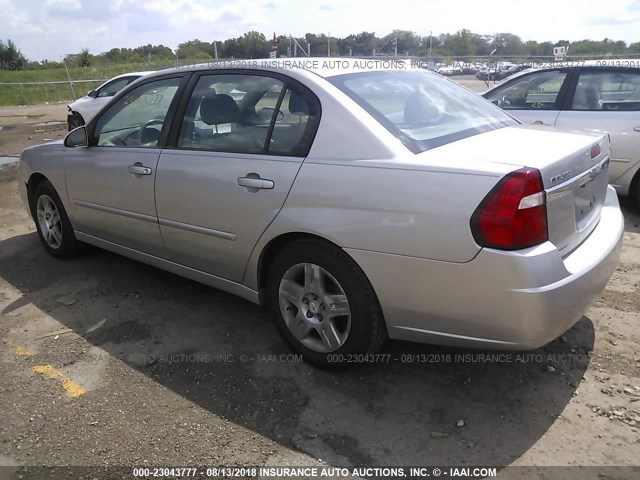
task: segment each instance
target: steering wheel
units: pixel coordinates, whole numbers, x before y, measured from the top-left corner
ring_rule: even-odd
[[[138,140],[140,145],[143,145],[144,135],[144,131],[149,127],[152,125],[163,124],[164,122],[165,117],[163,116],[159,116],[148,121],[141,125],[141,126],[138,132]]]

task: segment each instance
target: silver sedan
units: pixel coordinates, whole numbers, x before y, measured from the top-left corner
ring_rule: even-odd
[[[130,84],[90,123],[71,132],[65,140],[24,150],[20,162],[21,193],[46,251],[62,259],[78,255],[84,243],[98,246],[266,305],[287,345],[318,366],[334,366],[379,349],[387,338],[480,348],[529,349],[548,343],[573,325],[602,291],[617,266],[624,223],[614,190],[608,186],[610,151],[607,135],[564,133],[548,127],[522,125],[494,105],[437,74],[384,65],[362,67],[359,60],[312,59],[302,64],[273,60],[215,64],[158,72]]]

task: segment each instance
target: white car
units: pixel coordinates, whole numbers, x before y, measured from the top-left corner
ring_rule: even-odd
[[[552,66],[525,71],[514,75],[483,93],[484,97],[496,104],[524,123],[545,124],[569,130],[608,133],[610,137],[611,149],[610,182],[619,194],[633,196],[640,205],[640,60],[607,60],[576,62],[570,66]]]
[[[89,122],[113,97],[118,92],[123,88],[139,78],[151,72],[135,72],[123,74],[115,77],[100,85],[97,89],[89,91],[87,95],[76,100],[72,103],[68,105],[68,115],[67,119],[69,131],[70,131]]]
[[[452,66],[454,65],[446,65],[448,66],[444,66],[437,68],[436,72],[444,76],[447,76],[458,75],[462,73],[462,69]]]

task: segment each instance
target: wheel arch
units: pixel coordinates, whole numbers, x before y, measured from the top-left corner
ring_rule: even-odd
[[[266,283],[269,269],[278,253],[291,244],[298,241],[307,239],[320,241],[341,248],[340,246],[321,236],[315,234],[303,232],[287,232],[279,235],[273,238],[265,245],[260,254],[257,264],[257,288],[260,293],[264,290]]]
[[[637,205],[640,205],[640,168],[638,168],[633,177],[630,183],[629,192],[629,197],[635,200]]]
[[[33,194],[36,190],[37,186],[46,181],[50,181],[46,176],[39,172],[33,172],[30,176],[27,182],[27,197],[31,214],[35,219],[34,212],[35,207],[34,203]]]

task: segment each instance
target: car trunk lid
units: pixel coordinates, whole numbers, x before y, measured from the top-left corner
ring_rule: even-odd
[[[495,172],[498,165],[514,170],[524,167],[536,168],[540,171],[546,195],[549,239],[563,255],[567,255],[582,243],[597,225],[605,198],[608,183],[609,141],[608,135],[572,133],[545,126],[531,125],[516,125],[477,135],[434,149],[431,153],[445,153],[449,161],[465,151],[465,160],[453,160],[456,166],[476,169],[479,173],[486,170]],[[428,152],[422,154],[426,160]]]

